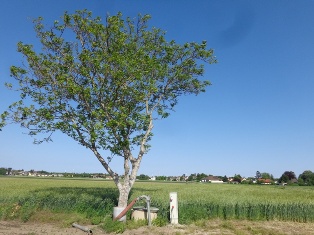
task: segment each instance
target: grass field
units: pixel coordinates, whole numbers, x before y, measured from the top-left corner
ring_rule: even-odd
[[[254,221],[265,220],[273,221],[278,220],[283,221],[314,222],[314,187],[255,185],[223,185],[219,184],[148,182],[136,182],[131,192],[130,201],[141,195],[149,195],[152,200],[152,206],[160,208],[158,216],[161,221],[167,221],[169,216],[169,192],[178,192],[179,210],[179,223],[187,224],[204,219],[223,219],[250,220]],[[118,192],[112,181],[85,179],[45,178],[36,178],[26,177],[22,178],[10,177],[0,177],[0,219],[13,219],[18,218],[26,221],[36,216],[37,212],[45,212],[50,220],[53,213],[58,215],[55,220],[64,219],[64,215],[71,220],[86,219],[97,225],[103,218],[112,214],[112,207],[117,205]]]

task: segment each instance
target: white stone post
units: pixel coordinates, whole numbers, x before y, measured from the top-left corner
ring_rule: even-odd
[[[177,192],[170,192],[170,220],[171,224],[178,224],[178,207]]]

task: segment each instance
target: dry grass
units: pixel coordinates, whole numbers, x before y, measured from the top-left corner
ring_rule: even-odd
[[[314,234],[314,224],[312,223],[285,222],[279,221],[263,221],[231,220],[205,220],[197,222],[197,223],[187,227],[187,233],[181,233],[184,234],[213,234],[252,235],[305,235]]]
[[[31,223],[40,224],[54,224],[58,226],[59,227],[70,227],[74,221],[78,223],[85,224],[89,224],[92,222],[91,221],[80,214],[76,213],[53,212],[45,210],[40,210],[42,211],[38,211],[31,217],[30,221]]]

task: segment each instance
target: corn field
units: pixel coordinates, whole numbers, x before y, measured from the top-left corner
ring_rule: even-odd
[[[136,182],[130,194],[130,201],[141,195],[149,195],[152,200],[152,206],[159,208],[158,217],[168,221],[169,215],[169,192],[178,192],[179,210],[179,223],[188,224],[198,220],[215,218],[244,220],[275,220],[305,222],[314,222],[314,187],[286,186],[288,187],[264,185],[228,185],[204,183],[177,183],[155,182]],[[78,213],[98,223],[107,215],[111,216],[113,206],[117,205],[118,191],[112,181],[79,179],[45,178],[30,178],[0,177],[0,218],[9,219],[19,218],[26,222],[35,213],[41,210],[48,210],[52,212]],[[141,200],[137,205],[146,205]]]

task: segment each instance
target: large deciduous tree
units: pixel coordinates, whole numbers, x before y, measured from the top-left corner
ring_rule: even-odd
[[[285,171],[279,179],[279,182],[283,182],[287,183],[289,181],[296,179],[296,176],[294,172],[292,171]]]
[[[21,99],[13,104],[1,115],[2,125],[9,122],[18,123],[29,131],[29,135],[35,136],[40,133],[46,134],[44,138],[34,140],[38,143],[51,140],[52,133],[58,130],[72,138],[80,144],[91,150],[102,165],[112,177],[120,193],[118,205],[122,207],[126,206],[130,190],[134,183],[143,156],[149,149],[149,142],[152,136],[153,122],[157,119],[166,118],[178,103],[178,99],[181,95],[190,94],[198,95],[211,83],[198,79],[204,72],[203,64],[216,62],[212,49],[207,49],[206,42],[178,44],[173,40],[168,42],[165,38],[165,32],[159,29],[148,27],[149,15],[139,15],[136,19],[124,18],[120,12],[114,16],[108,16],[103,20],[98,17],[94,17],[86,9],[72,14],[66,13],[50,27],[45,26],[41,17],[34,21],[35,30],[42,46],[40,50],[28,44],[18,42],[18,50],[25,58],[24,66],[11,66],[11,76],[18,81],[16,89],[20,94]],[[121,178],[109,164],[112,156],[121,156],[124,160],[124,174]],[[101,153],[102,149],[111,151],[111,157],[105,158]],[[10,89],[15,85],[7,84]]]
[[[306,185],[313,186],[314,184],[314,173],[312,171],[308,170],[305,171],[301,174],[300,174],[298,178],[299,178],[299,182],[300,180],[302,185]]]

